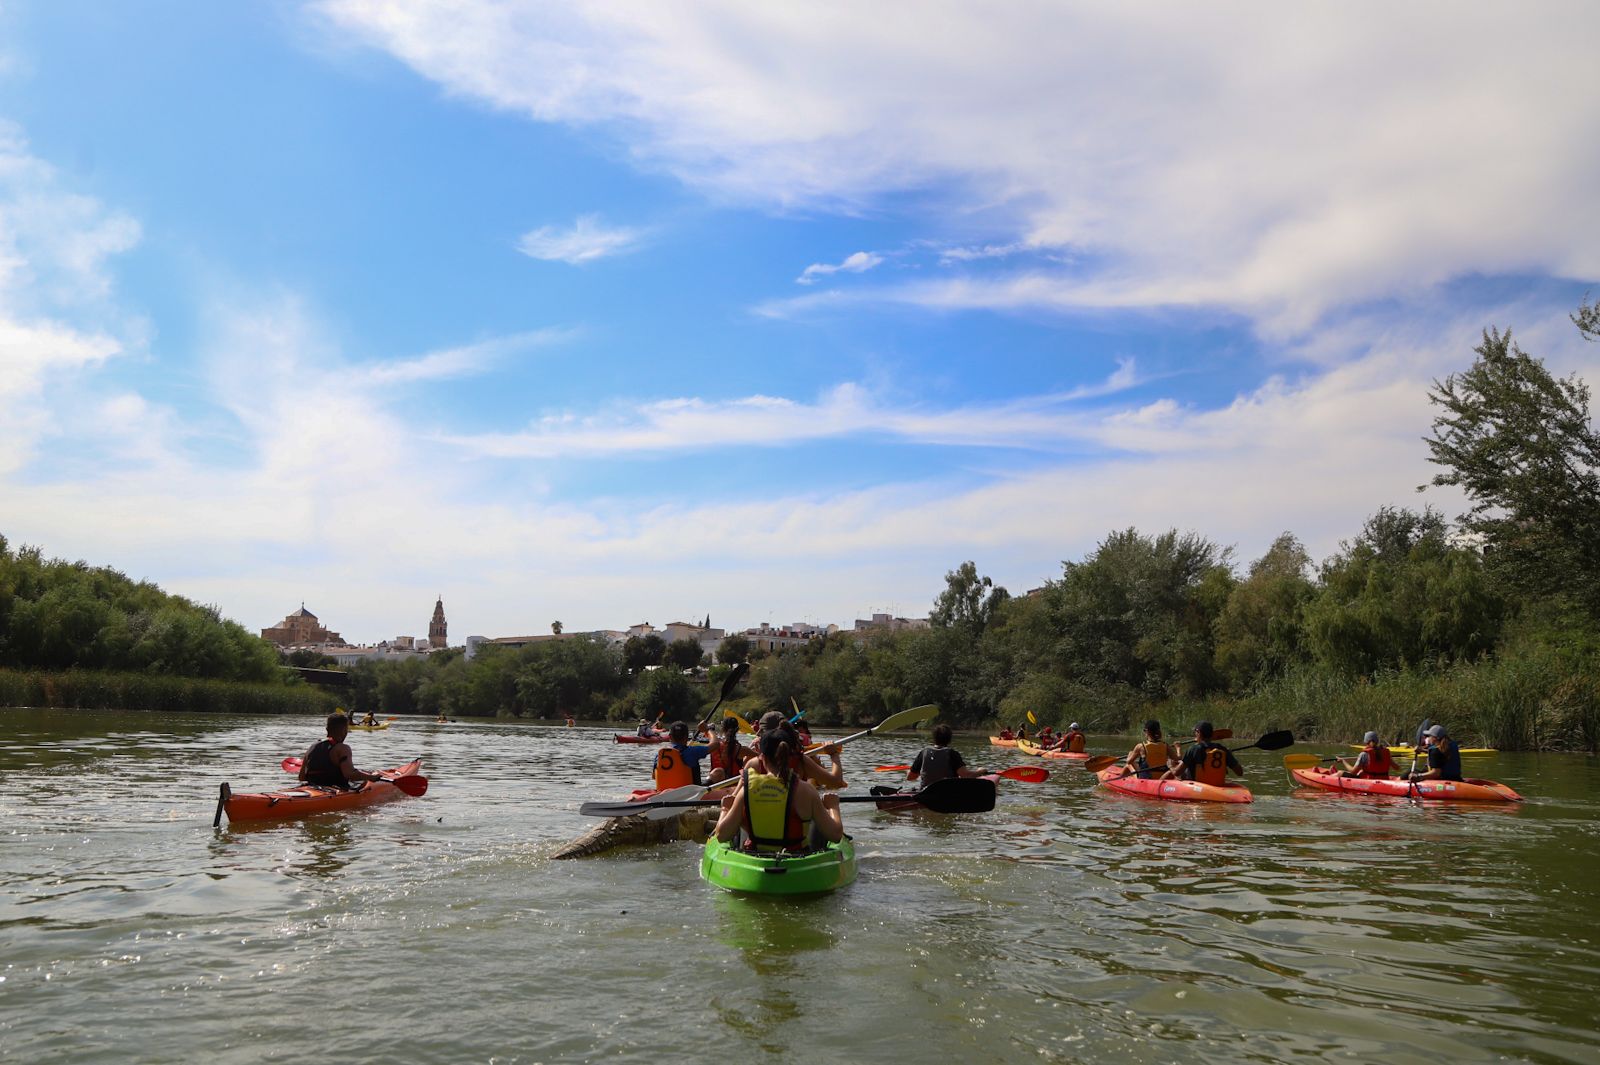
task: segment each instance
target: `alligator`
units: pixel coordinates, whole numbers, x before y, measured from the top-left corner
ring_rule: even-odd
[[[673,818],[651,820],[642,815],[606,819],[593,829],[565,845],[551,856],[557,860],[592,856],[620,845],[646,845],[685,840],[704,842],[717,817],[717,811],[691,810]]]

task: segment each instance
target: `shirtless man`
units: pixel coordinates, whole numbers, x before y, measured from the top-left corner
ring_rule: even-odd
[[[362,772],[355,767],[351,750],[345,741],[349,730],[350,720],[340,713],[328,716],[326,724],[327,738],[311,746],[303,758],[298,778],[301,782],[350,790],[355,783],[384,780],[380,774]]]

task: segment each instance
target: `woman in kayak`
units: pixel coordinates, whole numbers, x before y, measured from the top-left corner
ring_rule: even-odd
[[[1337,759],[1344,768],[1339,775],[1348,778],[1362,778],[1389,779],[1393,766],[1392,756],[1388,747],[1382,743],[1376,731],[1367,731],[1363,738],[1365,746],[1352,765],[1351,760],[1344,758]]]
[[[719,739],[712,745],[710,757],[711,761],[711,768],[708,779],[709,783],[717,783],[740,772],[750,753],[738,740],[739,723],[734,717],[724,718]]]
[[[951,747],[952,731],[948,724],[940,723],[932,729],[933,746],[926,747],[915,756],[906,775],[907,782],[920,783],[923,788],[938,781],[952,777],[973,778],[986,775],[984,771],[967,768],[961,753]]]
[[[354,766],[351,749],[345,742],[350,726],[349,718],[336,712],[328,717],[326,723],[326,738],[312,745],[303,757],[298,779],[304,783],[350,790],[352,785],[362,782],[383,780],[380,774],[362,772]]]
[[[1423,772],[1408,773],[1406,778],[1413,781],[1434,779],[1459,782],[1463,780],[1459,748],[1448,735],[1443,725],[1433,724],[1424,731],[1423,742],[1426,747],[1428,769]]]
[[[1231,751],[1212,740],[1213,726],[1209,721],[1200,721],[1194,729],[1195,742],[1184,753],[1179,764],[1168,770],[1163,779],[1185,779],[1216,787],[1225,786],[1230,771],[1239,776],[1244,776],[1244,770]]]
[[[757,771],[766,772],[767,766],[760,751],[766,749],[761,738],[771,732],[782,732],[789,743],[791,752],[791,769],[816,786],[822,788],[841,789],[847,786],[842,767],[840,745],[833,743],[823,745],[816,753],[828,755],[832,763],[831,768],[825,768],[814,754],[806,751],[794,727],[778,711],[770,711],[763,715],[758,724],[757,749],[752,758]]]
[[[1133,748],[1126,760],[1127,770],[1144,779],[1160,776],[1179,763],[1176,750],[1162,739],[1161,725],[1157,720],[1151,719],[1144,724],[1144,739]]]
[[[702,784],[700,762],[711,753],[710,746],[689,746],[689,727],[684,721],[674,721],[668,730],[669,744],[657,752],[654,771],[654,782],[657,790],[667,790],[692,784],[698,785]]]
[[[754,762],[746,765],[733,795],[725,802],[715,830],[716,838],[726,844],[742,831],[746,850],[804,850],[818,840],[837,843],[844,835],[837,796],[825,795],[789,769],[775,775],[756,769]],[[792,765],[794,733],[787,729],[775,729],[760,736],[762,764],[786,767]]]

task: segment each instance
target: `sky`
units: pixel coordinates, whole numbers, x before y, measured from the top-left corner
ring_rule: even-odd
[[[1114,530],[1193,530],[1228,548],[1241,570],[1287,530],[1322,560],[1386,504],[1462,511],[1461,499],[1428,483],[1429,385],[1469,366],[1484,328],[1506,328],[1556,373],[1600,383],[1600,353],[1567,319],[1600,279],[1600,75],[1587,40],[1592,4],[952,2],[803,3],[400,0],[0,0],[0,536],[153,581],[257,630],[304,604],[352,643],[425,633],[435,597],[443,596],[452,640],[704,619],[723,628],[924,614],[964,559],[1016,594],[1055,578]]]

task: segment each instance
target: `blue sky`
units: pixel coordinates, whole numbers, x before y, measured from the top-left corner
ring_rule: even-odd
[[[1597,379],[1597,357],[1565,319],[1600,275],[1600,79],[1578,33],[1587,5],[917,4],[382,2],[101,3],[0,2],[0,496],[0,535],[153,580],[260,628],[304,602],[352,640],[421,633],[440,593],[456,638],[703,618],[728,626],[925,612],[948,570],[967,558],[1015,592],[1044,582],[1115,528],[1194,529],[1252,559],[1286,529],[1324,557],[1382,504],[1460,506],[1424,483],[1429,381],[1465,366],[1484,326],[1509,326],[1557,371]]]

